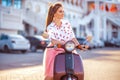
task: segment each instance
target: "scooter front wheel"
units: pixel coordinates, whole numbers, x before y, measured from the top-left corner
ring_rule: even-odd
[[[69,76],[65,76],[60,80],[78,80],[77,77],[70,75]]]
[[[72,80],[72,77],[70,76],[69,75],[67,80]]]

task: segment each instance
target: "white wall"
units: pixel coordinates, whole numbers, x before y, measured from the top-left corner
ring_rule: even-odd
[[[107,32],[108,40],[111,40],[112,38],[112,26],[110,22],[108,22],[107,28]]]
[[[120,26],[118,29],[118,38],[120,42]]]
[[[5,31],[3,30],[6,30],[6,33],[10,31],[9,30],[11,31],[12,30],[16,32],[18,30],[24,30],[24,27],[22,23],[22,11],[17,9],[15,9],[11,7],[4,7],[0,6],[0,27],[2,32],[2,29],[4,33]]]
[[[108,31],[107,24],[107,20],[105,16],[104,16],[102,20],[103,20],[102,25],[103,23],[103,40],[106,41],[107,39],[107,29]]]

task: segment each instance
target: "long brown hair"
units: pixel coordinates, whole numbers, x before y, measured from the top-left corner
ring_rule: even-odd
[[[44,31],[47,31],[47,27],[53,20],[54,15],[58,9],[58,8],[62,7],[62,4],[59,2],[58,2],[54,4],[49,7],[48,13],[46,21],[46,30]]]

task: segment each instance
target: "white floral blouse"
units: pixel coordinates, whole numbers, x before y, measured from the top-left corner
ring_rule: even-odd
[[[56,24],[53,22],[49,25],[48,24],[47,31],[49,35],[49,38],[50,40],[53,39],[60,41],[68,42],[66,41],[71,40],[74,38],[75,38],[75,36],[73,32],[72,28],[69,22],[65,20],[61,20],[62,23],[59,29]]]

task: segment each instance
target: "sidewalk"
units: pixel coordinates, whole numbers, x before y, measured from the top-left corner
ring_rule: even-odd
[[[17,69],[19,68],[15,69],[9,70],[0,71],[0,80],[43,80],[43,70],[42,66],[32,66],[34,67],[29,67],[21,68]]]

